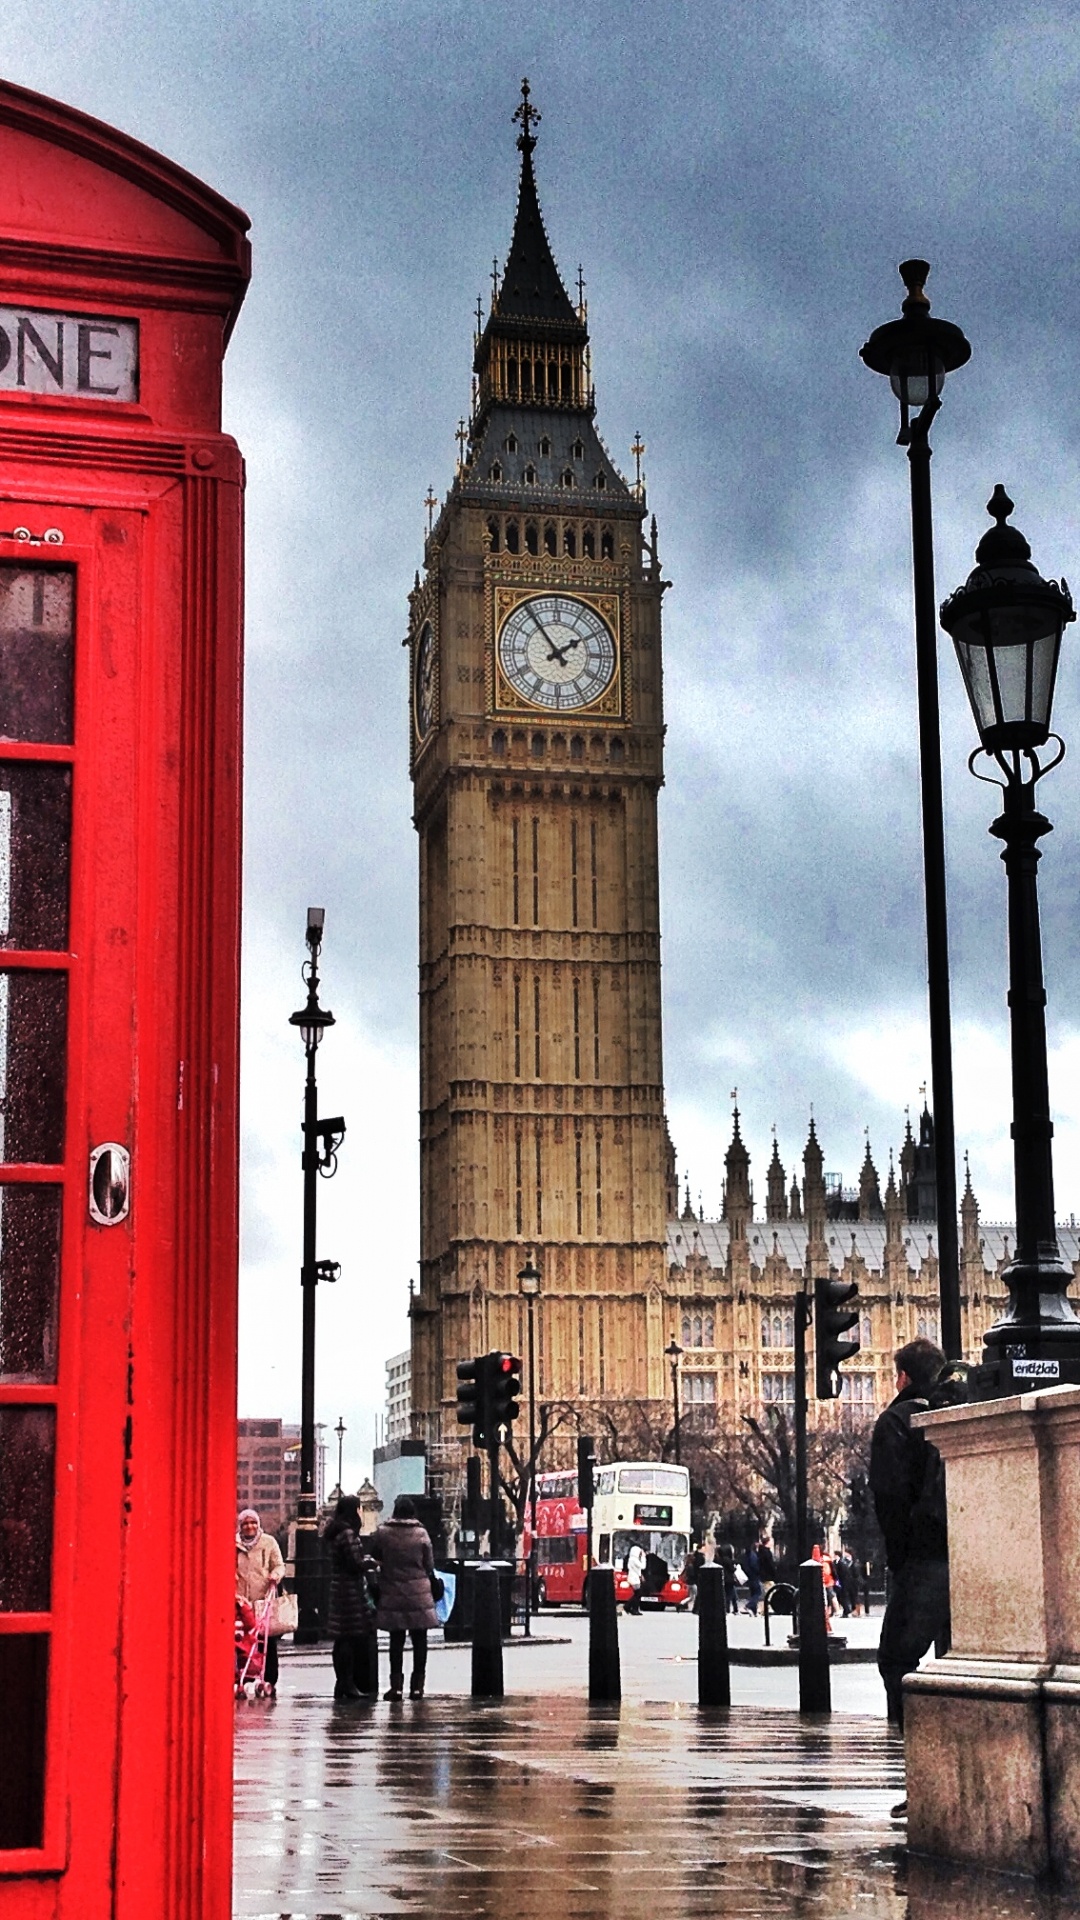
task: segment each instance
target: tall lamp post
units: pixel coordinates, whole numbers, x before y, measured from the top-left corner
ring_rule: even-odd
[[[678,1368],[683,1349],[677,1342],[673,1333],[671,1341],[664,1351],[670,1362],[671,1378],[672,1382],[674,1455],[676,1464],[681,1464],[681,1425]]]
[[[976,776],[1002,788],[1004,809],[988,830],[1002,842],[1007,879],[1016,1249],[1002,1276],[1009,1296],[1005,1316],[986,1334],[981,1390],[989,1396],[1006,1395],[1053,1381],[1080,1383],[1080,1321],[1065,1294],[1073,1274],[1059,1253],[1055,1227],[1044,991],[1037,885],[1038,841],[1053,828],[1035,805],[1035,784],[1064,757],[1064,742],[1051,731],[1051,710],[1062,633],[1076,615],[1067,584],[1043,579],[1031,561],[1029,544],[1017,529],[1006,524],[1014,505],[998,484],[987,507],[995,523],[978,544],[975,569],[941,609],[941,624],[953,639],[981,742],[969,759],[970,769],[985,754],[998,772]]]
[[[526,1632],[530,1631],[530,1621],[534,1603],[534,1581],[536,1554],[537,1499],[536,1490],[536,1452],[535,1309],[541,1289],[541,1275],[533,1262],[531,1252],[517,1275],[519,1290],[526,1300],[527,1312],[527,1365],[528,1373],[530,1550],[526,1571]]]
[[[929,429],[939,407],[946,374],[967,363],[972,348],[959,328],[932,315],[924,289],[929,263],[914,259],[903,262],[899,270],[907,289],[901,317],[876,328],[860,352],[867,367],[888,377],[900,405],[900,429],[896,442],[907,447],[910,471],[913,567],[932,1093],[934,1112],[942,1344],[948,1358],[962,1357],[950,1002],[935,601]]]
[[[347,1429],[341,1415],[334,1430],[338,1439],[338,1464],[337,1489],[339,1497],[343,1494],[343,1440]]]
[[[334,1024],[334,1015],[318,1004],[319,962],[325,915],[324,908],[309,907],[306,932],[308,958],[301,972],[308,989],[306,1005],[290,1016],[289,1024],[299,1029],[305,1051],[306,1067],[303,1130],[303,1208],[300,1492],[297,1525],[295,1562],[299,1617],[294,1639],[299,1644],[311,1644],[321,1637],[319,1606],[319,1551],[315,1475],[315,1307],[317,1282],[336,1280],[340,1269],[336,1262],[316,1260],[317,1175],[336,1172],[336,1156],[346,1129],[342,1118],[319,1121],[314,1058],[324,1032]]]

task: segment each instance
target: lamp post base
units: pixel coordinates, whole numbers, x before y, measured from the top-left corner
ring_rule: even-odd
[[[320,1604],[320,1571],[321,1545],[315,1521],[301,1519],[297,1525],[295,1548],[295,1581],[298,1598],[298,1624],[293,1635],[293,1645],[317,1645],[323,1638]]]

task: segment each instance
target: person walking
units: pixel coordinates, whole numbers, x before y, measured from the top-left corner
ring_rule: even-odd
[[[404,1688],[404,1650],[406,1634],[410,1637],[413,1656],[409,1698],[421,1698],[424,1692],[427,1654],[427,1632],[439,1623],[434,1608],[436,1579],[430,1536],[417,1518],[415,1504],[407,1495],[396,1498],[391,1519],[379,1527],[370,1542],[370,1552],[379,1565],[379,1596],[376,1625],[390,1634],[390,1686],[383,1698],[393,1701],[402,1700]]]
[[[251,1605],[258,1615],[264,1607],[268,1596],[277,1590],[284,1575],[284,1562],[280,1547],[273,1536],[262,1531],[260,1517],[256,1510],[247,1507],[238,1514],[236,1537],[236,1598]],[[263,1679],[270,1696],[275,1695],[279,1672],[278,1636],[274,1635],[267,1640]]]
[[[718,1547],[716,1556],[723,1573],[726,1611],[731,1614],[739,1614],[739,1605],[734,1548],[730,1542],[725,1542]]]
[[[368,1584],[369,1562],[362,1539],[362,1520],[357,1496],[340,1496],[323,1536],[331,1551],[327,1628],[333,1638],[332,1659],[335,1676],[334,1699],[340,1702],[378,1696],[377,1644],[373,1647],[375,1616]]]
[[[889,1720],[903,1730],[903,1681],[934,1644],[939,1656],[947,1650],[950,1638],[947,1530],[944,1466],[937,1451],[911,1423],[914,1415],[933,1406],[954,1404],[967,1398],[966,1381],[949,1371],[942,1350],[926,1338],[916,1338],[895,1353],[897,1395],[874,1424],[869,1481],[885,1546],[891,1584],[879,1643],[878,1666],[885,1687]]]
[[[747,1595],[744,1611],[756,1617],[758,1606],[762,1602],[764,1590],[762,1582],[759,1555],[755,1544],[747,1550],[742,1559],[741,1566],[747,1578]]]
[[[632,1590],[632,1597],[626,1608],[628,1614],[641,1614],[641,1592],[646,1570],[646,1552],[640,1542],[634,1541],[628,1551],[625,1564],[626,1577]]]

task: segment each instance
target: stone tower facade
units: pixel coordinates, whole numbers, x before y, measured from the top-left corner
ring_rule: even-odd
[[[433,523],[409,608],[411,762],[420,857],[421,1280],[412,1308],[413,1432],[435,1443],[455,1440],[456,1362],[497,1346],[524,1353],[527,1321],[516,1277],[531,1249],[543,1276],[536,1321],[537,1393],[542,1400],[580,1403],[664,1395],[666,1225],[673,1166],[663,1116],[656,806],[662,778],[661,576],[654,521],[646,539],[644,484],[623,479],[596,433],[583,288],[572,302],[557,271],[541,217],[533,170],[536,115],[525,86],[519,111],[520,188],[511,249],[475,341],[474,402],[455,479]]]

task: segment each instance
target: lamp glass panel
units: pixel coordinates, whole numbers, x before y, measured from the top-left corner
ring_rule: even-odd
[[[989,668],[987,649],[980,641],[962,639],[957,635],[955,642],[958,659],[977,727],[981,735],[997,721],[992,683]]]
[[[926,404],[932,388],[935,395],[940,395],[944,385],[945,371],[941,361],[928,356],[925,350],[916,349],[901,357],[895,362],[890,375],[892,389],[897,398],[912,408],[920,408]]]
[[[1031,716],[1035,723],[1049,731],[1057,660],[1059,651],[1061,632],[1060,626],[1055,625],[1053,631],[1040,638],[1032,648]]]

